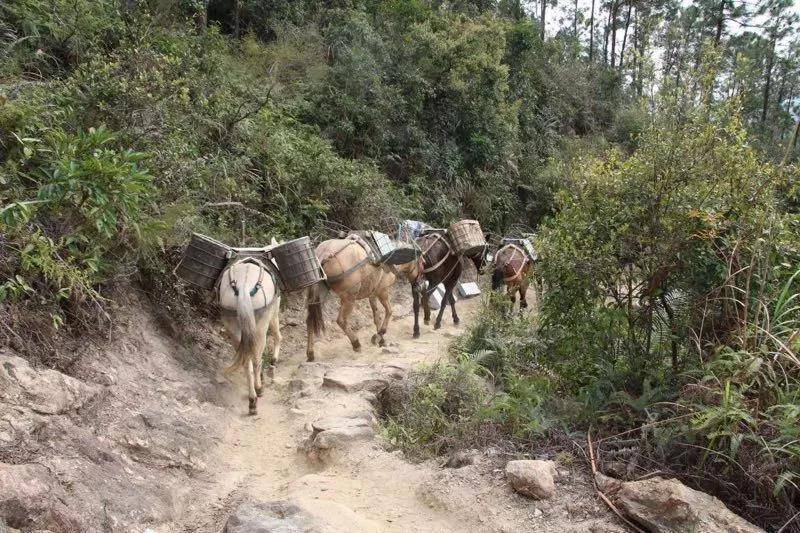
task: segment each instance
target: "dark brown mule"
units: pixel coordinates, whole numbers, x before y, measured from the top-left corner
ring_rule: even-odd
[[[505,282],[507,293],[511,300],[513,306],[516,300],[516,292],[520,293],[520,309],[528,308],[526,296],[533,272],[533,263],[523,248],[511,242],[499,249],[495,256],[494,262],[495,266],[492,277],[492,290],[499,290]]]
[[[461,258],[455,254],[446,235],[442,233],[429,233],[418,238],[416,242],[422,252],[418,263],[406,271],[406,276],[412,286],[414,321],[413,337],[417,339],[420,335],[419,322],[418,324],[420,303],[424,311],[424,324],[430,324],[430,312],[429,297],[439,284],[444,284],[445,291],[439,311],[433,329],[440,329],[445,306],[450,305],[454,324],[459,324],[459,319],[456,311],[453,290],[463,271]],[[486,253],[484,252],[470,257],[479,273],[484,270]]]

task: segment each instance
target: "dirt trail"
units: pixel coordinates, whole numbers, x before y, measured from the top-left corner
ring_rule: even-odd
[[[389,329],[390,346],[382,349],[368,344],[369,328],[359,331],[364,349],[356,354],[334,322],[318,346],[316,363],[305,363],[304,324],[297,318],[288,318],[282,359],[271,385],[260,400],[258,416],[245,416],[246,404],[241,383],[231,389],[230,406],[233,416],[222,441],[207,459],[206,483],[199,487],[182,520],[183,531],[219,532],[233,509],[243,501],[291,500],[333,532],[374,531],[420,532],[479,531],[624,531],[594,500],[589,485],[579,468],[564,471],[566,486],[552,502],[531,502],[510,491],[496,460],[483,457],[468,467],[445,470],[435,463],[410,464],[399,451],[386,451],[378,437],[370,438],[375,422],[369,376],[385,379],[389,372],[396,377],[408,368],[445,357],[448,344],[476,314],[478,301],[460,302],[461,326],[454,326],[447,311],[443,327],[437,331],[425,326],[419,340],[411,340],[412,317],[408,315],[407,301],[395,305],[396,317]],[[330,426],[348,426],[355,420],[359,426],[320,433]],[[329,447],[319,435],[338,436]]]

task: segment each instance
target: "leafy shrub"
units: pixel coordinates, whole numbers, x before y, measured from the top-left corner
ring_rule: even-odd
[[[50,290],[60,298],[96,296],[94,286],[109,275],[110,253],[118,253],[136,241],[145,206],[153,193],[152,178],[140,164],[144,154],[114,148],[114,136],[101,127],[71,134],[58,130],[49,131],[43,139],[18,138],[19,145],[12,152],[14,159],[10,174],[13,183],[28,185],[16,188],[17,194],[27,198],[9,203],[0,212],[0,221],[9,244],[18,254],[18,268],[1,294],[6,297],[22,295],[12,288],[21,283]]]
[[[443,363],[412,372],[408,386],[409,390],[401,408],[385,422],[384,429],[385,435],[390,442],[413,454],[421,456],[437,455],[474,441],[476,435],[481,433],[482,419],[480,415],[488,404],[489,392],[484,381],[477,377],[469,364],[450,365]]]

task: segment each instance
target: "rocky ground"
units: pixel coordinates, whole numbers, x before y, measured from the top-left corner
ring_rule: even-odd
[[[462,329],[447,321],[439,332],[424,326],[421,340],[412,340],[408,301],[404,291],[397,294],[389,347],[366,346],[356,355],[334,323],[317,349],[317,362],[305,363],[305,333],[302,300],[290,297],[284,315],[284,358],[259,405],[259,415],[248,416],[242,376],[222,378],[221,370],[233,355],[212,324],[200,324],[200,340],[184,347],[162,332],[144,300],[133,294],[119,305],[120,328],[114,338],[88,344],[68,375],[31,366],[13,353],[0,353],[0,523],[22,530],[76,531],[197,532],[309,531],[328,532],[383,531],[500,531],[626,531],[626,526],[598,499],[583,463],[537,465],[535,481],[522,480],[529,465],[508,473],[505,464],[514,459],[494,450],[475,451],[449,469],[441,459],[414,465],[377,436],[377,398],[391,381],[402,379],[411,367],[445,358],[447,343]],[[365,302],[353,319],[365,342],[372,327]],[[461,303],[462,324],[472,319],[476,302]],[[329,301],[327,313],[331,317],[337,305]]]

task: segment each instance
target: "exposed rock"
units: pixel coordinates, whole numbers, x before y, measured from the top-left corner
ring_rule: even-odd
[[[653,532],[666,533],[691,531],[695,533],[763,533],[762,529],[748,522],[729,510],[719,499],[688,487],[677,480],[658,477],[634,482],[623,482],[598,473],[597,478],[598,487],[628,516]]]
[[[314,440],[314,445],[317,449],[324,450],[328,450],[336,447],[340,447],[345,443],[358,440],[368,440],[374,438],[374,430],[368,426],[357,426],[353,427],[335,428],[319,433]]]
[[[308,533],[321,531],[311,518],[305,514],[301,508],[287,501],[276,501],[270,502],[246,503],[239,505],[229,517],[225,526],[224,533]]]
[[[394,380],[400,380],[405,378],[411,368],[408,364],[400,362],[394,362],[392,363],[388,363],[382,366],[380,370],[383,376],[390,378]]]
[[[11,406],[4,404],[0,400],[0,450],[22,440],[36,431],[40,429],[47,423],[45,417],[37,414],[28,409],[17,406]]]
[[[40,371],[32,368],[26,360],[16,356],[0,354],[0,403],[5,403],[30,409],[37,413],[49,415],[64,413],[79,408],[95,396],[101,389],[96,386],[92,386],[54,370],[46,369]]]
[[[371,440],[374,436],[373,422],[369,419],[363,418],[330,417],[316,421],[311,425],[312,433],[304,444],[303,448],[311,460],[324,460],[332,449],[342,448],[351,442],[361,440]]]
[[[331,417],[320,419],[312,423],[312,427],[315,432],[322,432],[337,429],[371,426],[371,422],[365,419],[361,418]]]
[[[324,375],[323,382],[323,387],[336,388],[341,389],[347,392],[355,392],[365,390],[372,392],[377,393],[384,389],[389,381],[373,368],[366,366],[343,366],[329,371]]]
[[[555,493],[555,486],[554,479],[557,473],[554,461],[536,460],[515,460],[506,464],[506,476],[511,485],[517,492],[534,499],[546,499],[552,497]]]
[[[31,464],[19,465],[11,465],[0,463],[0,523],[3,519],[11,527],[27,530],[49,530],[55,533],[64,532],[76,532],[84,530],[79,517],[60,501],[66,498],[66,494],[60,485],[43,466]]]

